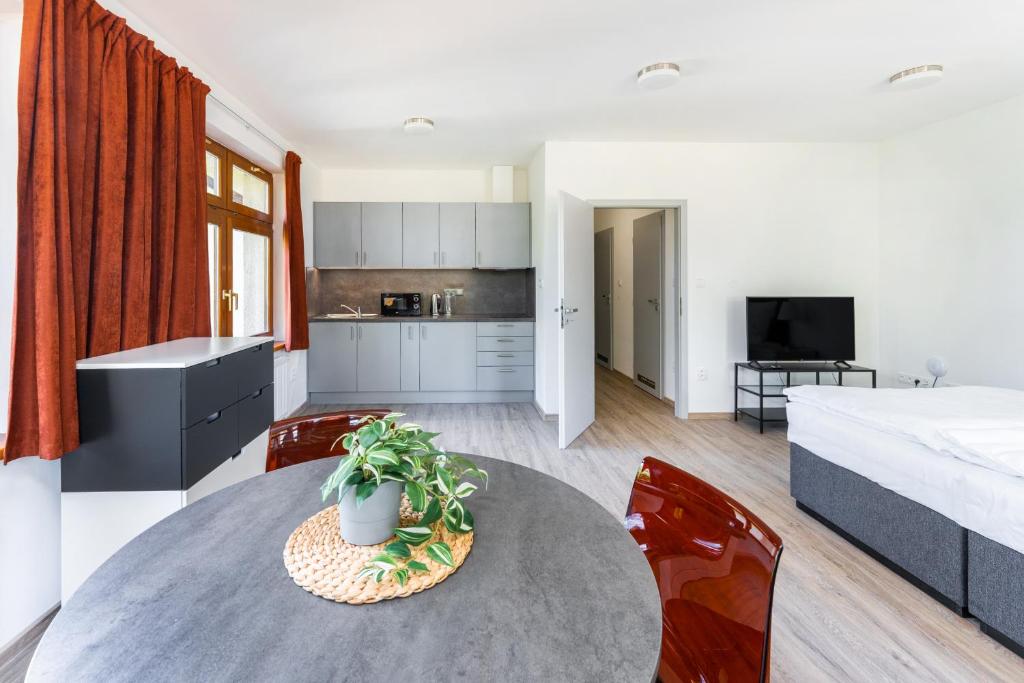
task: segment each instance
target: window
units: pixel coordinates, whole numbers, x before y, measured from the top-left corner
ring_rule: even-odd
[[[271,175],[251,162],[218,144],[208,140],[206,160],[207,211],[211,305],[211,329],[218,336],[254,336],[271,334],[273,326],[272,305],[272,204],[273,188]]]

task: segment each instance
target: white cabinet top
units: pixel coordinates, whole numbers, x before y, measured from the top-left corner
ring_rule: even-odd
[[[187,368],[238,351],[272,341],[271,337],[192,337],[79,360],[76,365],[78,370],[103,369]]]

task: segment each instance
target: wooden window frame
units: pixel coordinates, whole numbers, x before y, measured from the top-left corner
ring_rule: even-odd
[[[217,228],[219,249],[217,253],[219,262],[217,267],[220,290],[216,295],[215,303],[218,314],[217,318],[218,324],[217,329],[211,332],[217,336],[231,336],[231,286],[230,233],[228,229],[228,212],[212,204],[207,206],[207,225],[216,224]],[[212,289],[214,283],[210,283]]]
[[[267,317],[268,329],[248,336],[272,336],[274,327],[273,252],[273,230],[270,224],[247,217],[227,212],[227,222],[224,232],[226,246],[221,256],[222,264],[233,264],[233,246],[232,231],[237,230],[263,236],[268,239],[267,260]],[[231,280],[232,268],[228,267],[228,275]],[[228,288],[233,291],[233,280]]]
[[[235,213],[265,222],[272,222],[274,190],[272,174],[244,157],[227,149],[227,176],[226,208]],[[266,182],[268,187],[268,211],[265,213],[233,201],[233,169],[234,165]]]
[[[213,195],[207,192],[207,202],[208,206],[226,209],[229,183],[227,177],[228,164],[227,166],[228,151],[225,147],[207,138],[206,141],[206,151],[216,156],[219,160],[220,196]]]

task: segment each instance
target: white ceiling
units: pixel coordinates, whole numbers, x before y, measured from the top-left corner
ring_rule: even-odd
[[[305,154],[325,167],[475,167],[496,164],[525,164],[544,140],[831,141],[873,141],[1024,92],[1024,1],[1008,0],[655,0],[646,2],[603,0],[523,0],[500,3],[487,0],[287,0],[124,0],[124,4],[199,64]],[[885,82],[891,73],[927,62],[946,65],[945,82],[919,91],[893,92]],[[680,62],[685,76],[668,90],[642,91],[635,84],[636,69],[656,61]],[[434,118],[438,128],[428,137],[411,137],[401,131],[401,121],[416,114]]]

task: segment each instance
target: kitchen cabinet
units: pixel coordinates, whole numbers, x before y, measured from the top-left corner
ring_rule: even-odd
[[[448,322],[427,323],[420,323],[420,391],[476,391],[476,323]]]
[[[401,347],[401,324],[397,322],[379,323],[359,323],[357,327],[358,364],[357,375],[357,390],[361,392],[376,392],[397,391],[401,390],[401,367],[400,363]]]
[[[362,268],[402,268],[402,203],[362,203],[361,237],[362,243]]]
[[[309,324],[310,345],[307,356],[308,388],[309,392],[357,392],[357,323],[324,322]]]
[[[476,266],[480,268],[529,268],[531,263],[530,222],[530,203],[477,203],[476,208]]]
[[[317,268],[358,268],[362,262],[362,231],[361,204],[357,202],[315,202],[314,207],[314,263]]]
[[[437,268],[440,264],[439,233],[439,205],[435,203],[404,203],[402,207],[402,267],[407,268]]]
[[[412,322],[401,322],[401,391],[420,391],[420,323]]]
[[[472,269],[476,264],[476,206],[472,203],[442,203],[439,208],[440,267],[445,268]]]

